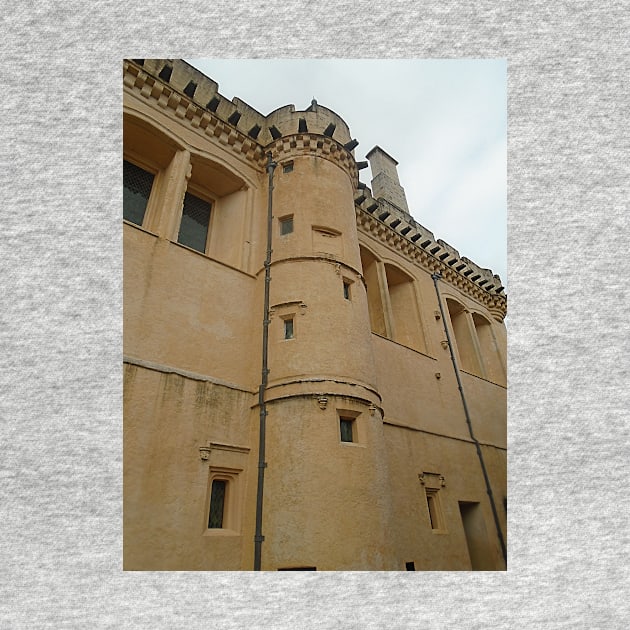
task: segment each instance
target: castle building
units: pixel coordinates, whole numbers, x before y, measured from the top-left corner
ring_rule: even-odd
[[[341,116],[314,101],[302,112],[289,105],[263,115],[238,98],[228,100],[219,93],[218,84],[181,60],[124,60],[124,225],[124,569],[133,570],[505,570],[506,566],[506,298],[499,277],[464,257],[411,217],[394,158],[377,145],[367,154],[373,179],[368,187],[358,176],[367,163],[354,159],[355,141]]]

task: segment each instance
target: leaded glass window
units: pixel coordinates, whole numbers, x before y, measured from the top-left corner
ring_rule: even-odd
[[[184,199],[183,210],[178,237],[178,242],[200,252],[204,253],[206,249],[211,207],[210,203],[186,191]]]
[[[132,222],[138,225],[142,225],[154,179],[154,175],[135,165],[125,160],[123,166],[123,216],[125,220]]]
[[[225,480],[214,479],[212,482],[210,503],[208,528],[223,528],[223,517],[226,494],[227,481]]]

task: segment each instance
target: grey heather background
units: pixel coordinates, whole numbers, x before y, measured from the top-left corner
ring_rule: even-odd
[[[624,628],[628,626],[628,354],[628,124],[628,2],[350,2],[224,2],[60,2],[20,3],[10,0],[3,9],[1,142],[3,303],[0,332],[2,451],[0,458],[2,521],[0,619],[1,628]],[[508,573],[126,573],[121,571],[121,227],[120,215],[121,63],[122,57],[507,57],[509,66],[509,379],[509,568]],[[374,98],[390,98],[374,85]]]

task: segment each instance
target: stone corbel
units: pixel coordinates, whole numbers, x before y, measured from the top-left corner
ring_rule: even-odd
[[[209,445],[207,445],[199,447],[200,456],[201,460],[206,461],[208,460],[212,449]]]

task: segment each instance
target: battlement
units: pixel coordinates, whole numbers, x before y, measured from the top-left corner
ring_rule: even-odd
[[[219,93],[219,84],[180,59],[134,59],[125,61],[125,84],[130,88],[139,89],[145,97],[152,96],[159,99],[159,103],[174,108],[179,117],[189,119],[193,126],[216,130],[212,133],[264,163],[264,150],[274,146],[277,152],[288,151],[287,136],[298,136],[302,152],[336,156],[335,160],[350,173],[356,184],[356,170],[367,167],[367,162],[354,162],[354,148],[359,144],[351,135],[348,125],[338,114],[313,100],[305,110],[299,112],[292,103],[264,115],[239,98],[228,99]],[[419,249],[448,269],[450,276],[464,280],[464,285],[471,283],[485,294],[491,294],[504,303],[505,297],[501,279],[489,269],[482,268],[466,257],[462,257],[456,249],[441,239],[436,239],[432,232],[417,222],[410,214],[404,190],[398,179],[396,160],[377,145],[366,155],[372,170],[372,190],[359,180],[354,202],[362,212],[373,217],[380,225],[392,231],[391,237],[400,237],[411,246]],[[307,138],[311,134],[324,136],[324,142],[313,143]],[[209,116],[213,118],[223,129],[208,123]],[[335,143],[344,147],[345,151],[336,151]],[[243,142],[236,142],[232,134],[238,135]],[[506,310],[503,303],[500,310]]]
[[[169,88],[187,101],[187,107],[193,106],[211,113],[261,145],[265,146],[282,137],[300,133],[319,134],[335,140],[351,152],[358,143],[351,138],[349,127],[339,115],[314,101],[303,111],[296,110],[293,104],[283,106],[265,116],[236,96],[231,101],[219,93],[219,84],[180,59],[134,59],[128,61],[129,65],[127,69],[151,89],[152,85],[157,81],[167,84]]]
[[[461,257],[456,249],[441,239],[436,239],[433,233],[388,201],[373,196],[371,189],[361,182],[354,199],[358,214],[357,221],[365,229],[396,248],[431,271],[441,271],[445,279],[487,305],[500,321],[505,316],[507,303],[500,277],[488,269],[482,268],[466,257]]]

